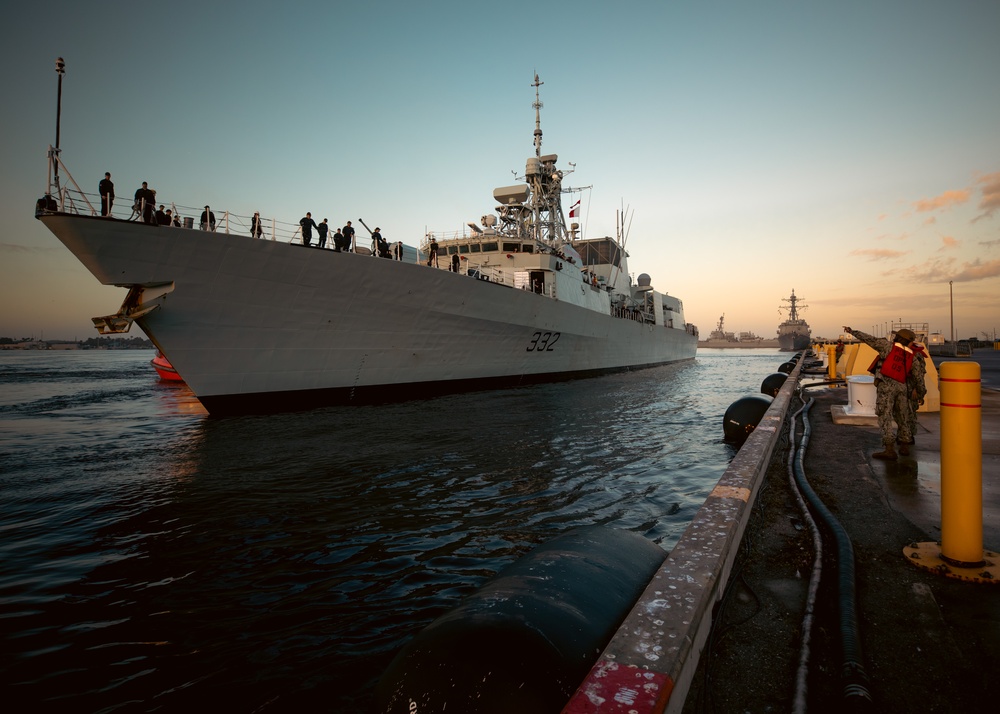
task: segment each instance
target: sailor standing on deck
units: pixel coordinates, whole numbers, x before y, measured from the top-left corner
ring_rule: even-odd
[[[99,182],[99,191],[101,199],[101,216],[110,216],[115,196],[114,189],[114,185],[111,179],[111,173],[106,171],[104,179]]]
[[[911,330],[904,328],[895,332],[892,340],[878,338],[861,331],[855,331],[845,325],[843,330],[866,344],[879,354],[868,369],[875,375],[876,397],[876,410],[883,446],[883,451],[872,454],[873,458],[885,460],[896,460],[895,443],[898,437],[901,455],[909,455],[909,445],[911,438],[910,400],[922,402],[926,393],[924,356],[922,346],[914,343],[915,335]],[[897,433],[893,432],[893,421],[896,425]]]
[[[312,238],[312,229],[318,228],[316,223],[311,217],[311,212],[307,212],[305,216],[300,221],[302,240],[303,245],[308,247],[310,245]]]
[[[326,245],[328,232],[329,230],[328,219],[324,218],[322,222],[317,226],[318,238],[318,248],[324,249]]]
[[[354,252],[355,247],[354,242],[355,230],[352,226],[352,223],[349,219],[346,224],[342,229],[342,232],[345,244],[345,250],[348,252]]]
[[[203,231],[215,231],[216,225],[216,220],[214,214],[208,205],[206,205],[200,219],[200,226]]]
[[[134,197],[134,205],[133,210],[141,215],[143,223],[154,224],[155,192],[148,188],[147,182],[143,181],[141,187],[136,190]]]

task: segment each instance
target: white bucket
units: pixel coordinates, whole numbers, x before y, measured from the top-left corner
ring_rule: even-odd
[[[852,375],[847,377],[848,403],[844,411],[850,415],[869,416],[875,416],[876,392],[873,375]]]

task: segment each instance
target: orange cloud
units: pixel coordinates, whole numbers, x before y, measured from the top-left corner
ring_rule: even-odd
[[[1000,276],[1000,259],[984,262],[977,260],[970,262],[963,265],[961,271],[952,278],[957,282],[970,282]]]
[[[942,246],[941,250],[956,248],[960,245],[960,241],[950,236],[942,236]]]
[[[906,233],[902,233],[897,235],[882,234],[875,236],[875,240],[899,240],[897,241],[907,240],[910,236]]]
[[[904,255],[909,251],[897,251],[886,249],[856,249],[849,254],[868,258],[873,261],[878,260],[897,258]]]
[[[1000,172],[990,174],[982,176],[975,182],[981,186],[982,195],[978,207],[983,213],[976,217],[974,221],[984,218],[991,217],[996,210],[1000,209]]]
[[[924,199],[916,201],[914,205],[917,212],[926,212],[945,209],[955,205],[959,205],[968,201],[970,197],[970,192],[965,189],[961,190],[949,190],[936,197],[929,199]]]
[[[1000,259],[985,262],[976,260],[958,265],[954,258],[945,259],[931,259],[920,265],[911,266],[903,271],[906,280],[911,282],[930,283],[941,283],[950,281],[959,282],[971,282],[993,278],[1000,277]],[[887,277],[899,276],[898,271],[886,271],[882,274]]]

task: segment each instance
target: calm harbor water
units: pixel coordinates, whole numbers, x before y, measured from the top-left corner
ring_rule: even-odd
[[[694,362],[619,375],[511,390],[472,393],[386,406],[335,408],[277,416],[209,419],[187,387],[159,382],[149,364],[153,352],[0,352],[0,694],[35,711],[127,712],[174,711],[212,701],[225,702],[229,712],[310,710],[318,700],[326,711],[364,711],[380,673],[409,638],[531,547],[576,526],[599,523],[638,532],[669,550],[735,454],[722,440],[722,414],[735,399],[759,392],[760,382],[788,357],[774,350],[701,350]]]

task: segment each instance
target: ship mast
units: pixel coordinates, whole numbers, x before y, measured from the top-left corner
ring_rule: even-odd
[[[540,125],[540,110],[543,106],[539,94],[539,87],[543,84],[536,73],[534,77],[534,81],[531,86],[535,87],[536,91],[536,98],[532,105],[535,110],[536,118],[536,124],[534,132],[534,139],[535,153],[536,157],[541,157],[540,151],[542,143],[542,131]]]
[[[799,320],[797,312],[797,306],[798,300],[793,287],[791,295],[789,298],[782,298],[783,302],[787,302],[791,305],[787,308],[789,313],[787,322],[795,322]],[[809,306],[803,305],[804,308]]]
[[[528,158],[525,179],[530,188],[530,216],[526,216],[526,232],[529,237],[553,245],[559,245],[567,234],[561,207],[562,180],[564,173],[556,168],[557,155],[551,154],[541,155],[542,135],[540,120],[540,110],[543,106],[540,97],[539,87],[543,84],[536,73],[532,85],[536,91],[536,98],[532,105],[535,111],[535,122],[534,137],[535,157]]]

